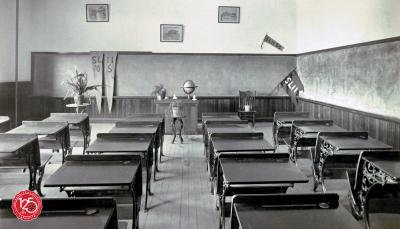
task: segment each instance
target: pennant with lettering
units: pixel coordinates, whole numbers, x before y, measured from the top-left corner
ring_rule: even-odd
[[[291,100],[293,104],[297,104],[297,98],[295,98],[299,95],[299,91],[304,91],[304,86],[297,73],[296,69],[294,69],[294,70],[290,72],[288,76],[286,76],[284,80],[280,82],[280,85],[285,89],[287,94],[291,97]]]
[[[103,85],[103,63],[104,53],[102,52],[97,52],[95,51],[90,53],[92,66],[93,70],[93,75],[88,74],[88,81],[93,83],[91,84],[95,85]],[[97,106],[99,113],[101,112],[102,98],[102,87],[98,87],[96,91],[95,89],[93,92],[95,94]]]
[[[105,95],[106,95],[109,112],[111,112],[113,103],[114,88],[116,69],[116,64],[118,53],[116,52],[105,52],[104,61],[104,66],[105,86]]]
[[[270,44],[271,45],[281,51],[285,50],[284,49],[284,47],[275,40],[272,38],[267,34],[266,34],[262,42],[261,47],[262,48],[263,48],[263,44],[266,43]]]

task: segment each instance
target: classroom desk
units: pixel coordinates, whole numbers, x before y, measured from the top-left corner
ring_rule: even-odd
[[[286,135],[284,137],[280,137],[280,131],[282,131],[286,129],[289,133],[290,136],[290,131],[292,123],[295,120],[316,120],[316,119],[309,116],[311,115],[307,112],[276,112],[274,113],[273,126],[273,130],[274,145],[276,149],[279,145],[279,142],[280,138],[284,139]]]
[[[202,122],[206,121],[207,120],[214,119],[218,120],[219,119],[224,119],[229,118],[230,120],[234,119],[236,120],[240,120],[240,118],[236,112],[221,112],[217,113],[202,113]]]
[[[132,218],[133,222],[132,224],[133,228],[137,228],[138,224],[138,219],[140,207],[140,198],[142,194],[142,174],[141,157],[137,155],[71,155],[66,158],[66,162],[46,180],[44,187],[60,187],[60,191],[67,191],[68,196],[79,196],[79,193],[95,192],[102,191],[109,191],[124,190],[129,192],[132,198],[132,209],[133,214]],[[98,189],[90,189],[93,187],[98,187]]]
[[[288,187],[293,187],[295,183],[308,183],[308,178],[294,164],[289,162],[289,155],[282,153],[272,153],[270,154],[239,154],[235,155],[231,154],[223,155],[225,154],[220,155],[217,171],[216,185],[216,198],[219,202],[220,210],[220,228],[225,224],[225,200],[227,196],[232,196],[238,194],[274,193],[285,193]]]
[[[28,134],[45,135],[45,137],[39,139],[39,144],[40,148],[60,149],[61,147],[62,153],[62,161],[64,162],[65,157],[69,151],[70,147],[70,140],[68,124],[65,122],[55,122],[33,121],[23,121],[21,125],[7,132],[7,133],[22,134]],[[56,143],[56,145],[53,144]]]
[[[11,125],[10,126],[11,122],[10,124],[10,118],[7,116],[0,116],[0,133],[3,133],[9,130]]]
[[[318,135],[315,152],[315,156],[313,159],[313,164],[314,190],[316,190],[320,184],[322,185],[323,191],[326,191],[324,184],[324,170],[326,166],[326,162],[329,160],[336,161],[338,165],[337,166],[341,169],[345,168],[354,170],[356,167],[360,153],[366,150],[390,150],[392,147],[375,139],[368,137],[368,132],[352,132],[320,132]]]
[[[143,156],[145,160],[146,172],[146,184],[145,207],[145,211],[148,211],[147,204],[148,195],[152,195],[151,190],[151,170],[153,153],[152,150],[152,144],[153,134],[131,134],[105,133],[99,133],[96,140],[87,148],[86,153],[94,153],[121,154],[138,154]]]
[[[110,130],[110,133],[117,133],[138,134],[142,134],[146,135],[150,134],[153,135],[152,146],[154,150],[154,162],[155,166],[153,172],[153,179],[155,182],[156,176],[156,170],[158,173],[158,148],[160,145],[161,139],[159,133],[159,123],[157,122],[150,122],[128,121],[118,121],[120,122],[116,122],[115,126]]]
[[[83,145],[83,152],[86,152],[85,151],[88,146],[90,142],[90,127],[89,118],[88,114],[84,113],[50,113],[50,117],[47,118],[41,121],[48,122],[66,122],[71,125],[74,126],[78,127],[82,132],[84,142]]]
[[[233,203],[230,229],[261,229],[270,228],[279,229],[296,228],[319,229],[323,228],[326,229],[360,229],[364,228],[361,223],[357,222],[349,212],[345,208],[338,204],[338,194],[280,194],[276,195],[238,195],[233,198]]]
[[[210,121],[211,122],[220,121],[224,122],[233,121],[241,121],[240,118],[237,113],[227,112],[223,113],[202,113],[202,131],[203,137],[206,133],[206,122]],[[203,141],[205,140],[204,138]]]
[[[128,121],[143,122],[148,122],[152,123],[156,122],[159,123],[158,135],[159,137],[158,145],[160,154],[160,163],[161,161],[161,156],[164,156],[163,149],[164,138],[165,132],[165,116],[161,114],[146,113],[142,114],[133,114],[124,120]]]
[[[301,120],[303,121],[294,120],[292,123],[292,127],[290,141],[290,159],[296,163],[297,159],[297,147],[315,147],[317,136],[319,132],[346,132],[346,130],[334,124],[332,120]]]
[[[23,169],[28,167],[29,171],[29,190],[38,190],[39,195],[43,196],[41,192],[41,183],[44,173],[44,165],[41,167],[41,158],[38,139],[36,135],[32,134],[8,134],[0,133],[0,168],[21,168]],[[37,173],[39,169],[39,178],[36,182]],[[43,163],[46,164],[51,156]]]
[[[210,176],[210,180],[212,181],[211,190],[213,193],[213,184],[217,166],[218,164],[219,155],[223,153],[233,153],[240,152],[257,151],[261,152],[270,151],[274,151],[274,147],[269,144],[263,137],[263,133],[257,132],[250,133],[216,133],[211,135],[210,154],[209,166]]]
[[[364,218],[365,216],[366,201],[367,195],[373,186],[380,185],[383,189],[387,185],[400,184],[400,151],[365,151],[360,154],[360,156],[357,167],[356,173],[353,175],[348,174],[350,183],[350,189],[352,196],[352,206],[356,217],[360,218]]]
[[[247,121],[241,121],[236,120],[234,121],[206,121],[205,124],[205,130],[203,134],[204,149],[204,153],[206,157],[207,167],[208,170],[208,166],[210,155],[210,149],[209,149],[211,138],[211,134],[218,133],[249,133],[254,132],[252,128],[249,128],[248,123]]]
[[[5,229],[9,228],[18,229],[49,229],[53,228],[62,229],[79,229],[83,228],[88,229],[97,229],[101,228],[108,229],[118,229],[118,224],[115,200],[108,198],[78,198],[74,199],[68,198],[67,199],[61,198],[59,199],[42,199],[43,208],[40,216],[32,221],[22,221],[16,218],[11,209],[12,200],[0,200],[0,228]],[[97,213],[90,215],[86,215],[86,209],[97,209]]]

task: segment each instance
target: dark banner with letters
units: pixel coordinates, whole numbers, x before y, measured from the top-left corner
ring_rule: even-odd
[[[94,85],[103,85],[103,63],[104,53],[102,52],[95,52],[95,51],[90,53],[92,66],[93,70],[93,75],[89,74],[88,75],[89,80],[88,81],[92,83]],[[96,91],[95,89],[93,92],[95,94],[97,106],[99,113],[101,112],[102,96],[102,87],[98,87]]]
[[[290,72],[288,76],[286,76],[284,80],[280,82],[280,85],[284,88],[286,92],[291,98],[291,100],[293,104],[297,104],[297,98],[295,98],[299,95],[299,91],[304,91],[304,86],[300,79],[296,70],[295,68],[294,70]]]

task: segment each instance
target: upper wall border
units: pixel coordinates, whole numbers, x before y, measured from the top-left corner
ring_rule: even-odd
[[[148,52],[128,51],[115,51],[120,55],[194,55],[199,56],[197,55],[210,56],[266,56],[264,57],[273,56],[291,57],[295,57],[298,55],[294,54],[272,54],[242,53],[174,53],[152,52]],[[53,54],[60,55],[58,54],[71,55],[88,55],[91,53],[89,52],[42,52],[38,51],[40,52],[32,52],[31,55],[42,54]],[[100,52],[106,52],[108,51],[101,50],[97,50]]]
[[[400,41],[400,36],[396,36],[398,37],[394,37],[383,39],[371,41],[359,43],[348,45],[335,47],[333,48],[324,49],[313,51],[301,53],[300,53],[295,56],[301,56],[319,53],[333,51],[344,49],[347,49],[355,47],[360,47],[365,46],[378,44],[385,43],[389,42]]]
[[[295,54],[273,54],[251,53],[175,53],[153,52],[127,51],[118,51],[119,54],[124,55],[202,55],[207,56],[205,55],[214,56],[267,56],[265,57],[272,56],[285,56],[294,57],[307,55],[325,52],[334,51],[338,50],[351,48],[355,47],[359,47],[396,41],[400,41],[400,36],[366,42],[353,44],[325,49],[318,50],[307,52]],[[42,54],[50,54],[83,55],[87,55],[91,52],[43,52],[39,51],[37,52],[32,52],[31,55]]]

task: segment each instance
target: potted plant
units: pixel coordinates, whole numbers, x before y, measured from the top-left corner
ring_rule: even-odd
[[[89,91],[94,90],[98,90],[96,89],[102,85],[94,85],[88,86],[87,72],[79,72],[76,68],[73,73],[70,77],[70,78],[62,82],[62,84],[67,86],[68,88],[66,96],[63,98],[65,99],[69,97],[73,97],[74,99],[75,104],[79,105],[83,105],[85,96]]]
[[[153,91],[152,91],[151,95],[156,96],[157,100],[161,100],[165,98],[166,96],[166,90],[163,85],[164,84],[160,84],[155,86]]]

